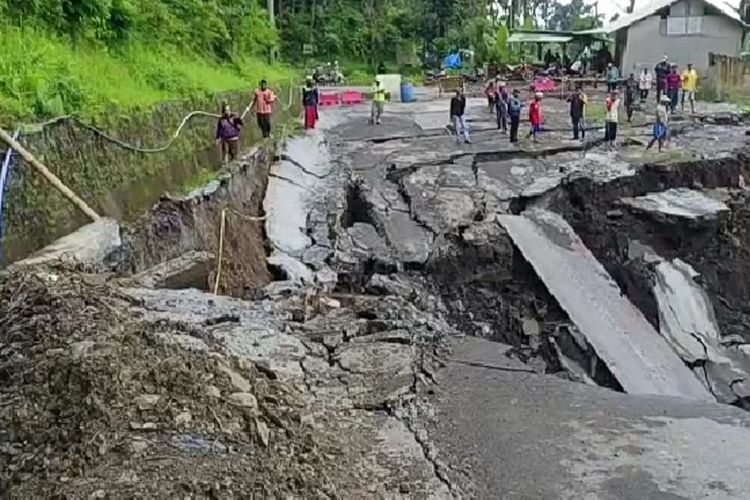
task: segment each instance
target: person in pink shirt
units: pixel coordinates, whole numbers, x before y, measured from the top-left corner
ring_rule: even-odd
[[[676,111],[678,102],[679,92],[682,86],[682,79],[680,73],[679,75],[677,65],[673,65],[669,74],[667,75],[666,80],[667,94],[670,99],[670,110],[673,115]]]
[[[266,80],[260,80],[260,89],[256,89],[253,101],[251,105],[255,111],[258,125],[262,133],[262,138],[268,138],[271,134],[271,117],[273,110],[273,105],[276,100],[276,95],[268,87]]]
[[[529,134],[535,142],[538,140],[538,134],[542,132],[543,119],[542,102],[543,95],[541,92],[537,92],[534,99],[529,106],[529,120],[531,124],[531,130]]]

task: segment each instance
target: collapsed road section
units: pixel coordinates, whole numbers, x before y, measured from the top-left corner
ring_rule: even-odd
[[[497,220],[506,229],[516,245],[531,264],[546,286],[590,343],[599,357],[607,366],[626,392],[636,394],[650,394],[709,400],[714,399],[667,343],[628,300],[604,269],[560,215],[537,209],[525,211],[522,215],[500,215]]]
[[[323,113],[324,129],[289,141],[276,157],[258,154],[230,166],[215,182],[179,199],[165,198],[130,228],[103,219],[5,272],[0,289],[0,421],[1,487],[13,496],[60,495],[71,497],[141,496],[357,498],[495,498],[501,491],[527,498],[622,497],[623,485],[637,484],[638,498],[711,496],[716,490],[737,498],[748,485],[742,471],[750,465],[750,414],[709,400],[742,405],[749,370],[742,357],[749,342],[736,326],[749,316],[718,276],[728,263],[718,263],[722,250],[730,249],[732,271],[745,275],[750,259],[742,250],[746,236],[744,135],[732,126],[723,131],[725,152],[709,160],[701,139],[717,132],[713,125],[686,126],[669,161],[642,154],[637,126],[617,152],[571,141],[552,131],[541,144],[510,145],[492,129],[483,103],[470,100],[469,115],[478,130],[471,145],[457,145],[438,130],[444,112],[439,102],[390,106],[382,127],[368,126],[365,106]],[[720,445],[728,440],[736,444],[728,457]]]

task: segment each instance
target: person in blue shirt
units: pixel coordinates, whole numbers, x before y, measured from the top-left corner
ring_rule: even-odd
[[[518,143],[518,131],[520,123],[521,111],[524,105],[520,98],[520,93],[518,89],[514,89],[508,103],[508,115],[510,122],[510,143]]]
[[[618,68],[611,63],[608,63],[606,73],[607,87],[608,85],[608,92],[611,92],[617,89],[620,79],[620,73]]]

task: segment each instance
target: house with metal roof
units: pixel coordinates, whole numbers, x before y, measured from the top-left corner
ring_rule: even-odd
[[[682,67],[691,62],[699,72],[708,70],[710,54],[719,54],[739,58],[748,26],[735,8],[724,0],[652,0],[646,5],[630,14],[624,15],[598,31],[615,37],[616,46],[614,58],[624,73],[637,72],[645,67],[652,68],[667,54],[670,61]]]

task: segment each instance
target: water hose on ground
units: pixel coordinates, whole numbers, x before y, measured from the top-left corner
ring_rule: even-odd
[[[0,217],[2,217],[2,204],[3,196],[8,177],[7,173],[12,155],[12,151],[16,151],[23,159],[29,163],[74,205],[93,221],[98,220],[100,216],[71,190],[56,176],[17,141],[19,132],[18,131],[12,136],[0,127],[0,138],[9,146],[0,176]],[[157,153],[165,151],[171,147],[189,121],[195,116],[203,116],[219,118],[219,114],[196,110],[189,113],[185,116],[169,140],[162,146],[147,148],[132,145],[112,136],[100,129],[83,121],[73,115],[65,115],[43,122],[27,126],[34,128],[42,128],[65,121],[70,121],[104,139],[122,148],[140,153]],[[282,106],[282,111],[287,112],[292,107],[295,87],[290,81],[288,104]],[[250,104],[243,113],[243,119],[250,110]]]

